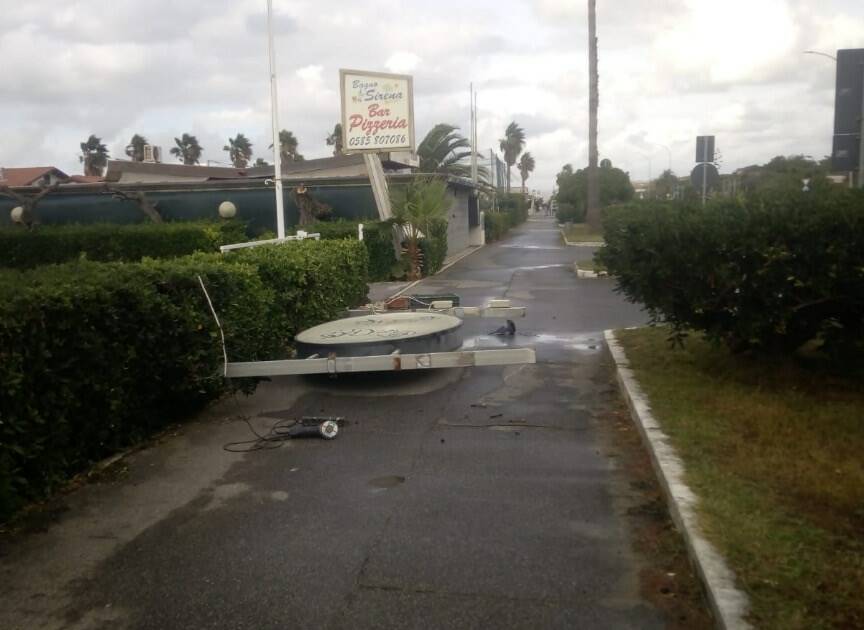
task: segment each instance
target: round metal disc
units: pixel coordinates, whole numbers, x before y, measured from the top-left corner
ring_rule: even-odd
[[[348,318],[328,322],[299,333],[295,339],[299,357],[304,358],[316,354],[323,357],[333,354],[340,356],[357,356],[386,355],[398,350],[405,354],[454,351],[462,346],[461,323],[459,318],[445,314],[417,312],[403,312]]]

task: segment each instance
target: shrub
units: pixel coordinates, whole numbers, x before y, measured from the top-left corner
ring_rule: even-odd
[[[229,359],[237,361],[283,357],[296,332],[335,315],[341,308],[360,302],[366,293],[366,251],[358,242],[303,242],[238,250],[224,255],[200,253],[182,258],[131,263],[96,263],[88,261],[0,273],[0,521],[25,501],[39,497],[69,475],[139,439],[219,395],[227,386],[222,376],[223,358],[218,333],[196,276],[202,275],[224,326]]]
[[[510,228],[511,224],[509,215],[504,213],[491,211],[484,214],[484,226],[486,241],[491,242],[497,241],[505,235]]]
[[[709,338],[727,343],[732,349],[789,353],[812,339],[820,339],[825,351],[836,357],[847,357],[861,350],[864,333],[864,192],[840,189],[819,196],[797,193],[739,202],[720,201],[707,205],[656,202],[609,208],[604,222],[606,246],[596,257],[617,279],[619,288],[631,301],[644,303],[654,320],[668,321],[678,334],[690,328],[704,331]]]
[[[423,275],[428,276],[438,272],[442,267],[447,255],[448,244],[447,240],[448,224],[446,220],[436,219],[429,222],[429,233],[420,241],[423,254]]]
[[[528,217],[529,203],[525,195],[518,193],[507,193],[499,195],[498,206],[500,211],[506,213],[510,218],[510,225],[507,227],[514,227],[526,221]]]
[[[369,275],[369,281],[385,281],[391,279],[391,272],[395,262],[392,231],[393,221],[371,221],[362,221],[364,228],[364,245],[368,253]],[[339,220],[340,221],[323,221],[305,227],[305,231],[312,233],[320,233],[322,240],[347,239],[357,239],[358,232],[357,227],[360,222]]]
[[[582,223],[585,219],[585,211],[584,207],[574,205],[566,202],[561,202],[556,213],[556,218],[559,223],[565,223],[569,222],[574,223]]]
[[[84,256],[93,261],[139,261],[143,258],[167,258],[183,256],[198,251],[216,251],[221,244],[246,240],[245,223],[239,221],[201,222],[152,223],[128,225],[106,224],[39,226],[32,231],[17,227],[0,228],[0,267],[26,269],[48,264],[64,263]]]

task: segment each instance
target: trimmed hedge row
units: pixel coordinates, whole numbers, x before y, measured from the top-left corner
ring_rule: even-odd
[[[0,522],[25,502],[41,497],[69,475],[143,437],[225,392],[219,336],[197,278],[201,274],[223,323],[230,360],[248,360],[284,357],[296,331],[334,316],[341,308],[360,302],[366,293],[367,256],[364,247],[347,242],[303,242],[244,250],[226,255],[202,254],[167,260],[146,260],[140,263],[94,263],[89,261],[0,273]]]
[[[864,191],[841,189],[818,195],[799,193],[736,202],[727,200],[712,203],[703,209],[699,204],[654,202],[628,205],[607,209],[604,224],[606,246],[596,256],[617,279],[618,289],[631,301],[645,304],[654,320],[669,322],[679,335],[688,329],[702,330],[711,339],[724,342],[734,351],[752,350],[767,353],[792,353],[807,341],[820,340],[823,351],[837,359],[850,359],[864,351]]]
[[[498,212],[486,210],[484,217],[484,230],[487,243],[499,240],[512,228],[526,221],[528,217],[529,204],[525,196],[519,193],[500,194],[498,201]]]
[[[364,228],[364,243],[369,259],[369,273],[370,281],[386,281],[394,278],[401,266],[394,258],[393,243],[393,220],[383,221],[362,221]],[[430,234],[420,241],[424,256],[423,265],[423,276],[431,275],[440,270],[447,255],[447,220],[437,220],[432,222]],[[321,240],[346,239],[357,239],[359,221],[320,221],[303,228],[310,233],[321,233]]]
[[[0,229],[0,267],[27,269],[42,265],[64,263],[85,256],[88,260],[137,262],[144,258],[170,258],[188,255],[196,251],[216,251],[220,245],[246,240],[245,223],[238,221],[217,222],[146,223],[130,225],[104,224],[40,226],[32,230],[14,227]]]

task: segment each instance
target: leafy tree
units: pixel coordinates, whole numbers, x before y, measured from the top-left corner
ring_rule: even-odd
[[[459,128],[451,124],[439,123],[430,130],[418,146],[417,152],[419,159],[419,171],[425,173],[434,173],[447,174],[462,177],[470,177],[471,171],[470,164],[464,161],[471,156],[470,144],[468,140],[455,131]]]
[[[229,152],[229,157],[235,168],[246,168],[252,155],[252,144],[242,133],[238,133],[235,138],[229,138],[228,144],[223,147],[223,151]]]
[[[760,166],[754,165],[742,168],[737,171],[739,179],[740,190],[746,195],[751,194],[760,194],[767,195],[800,191],[803,186],[802,180],[806,179],[810,180],[808,186],[811,191],[817,192],[831,186],[826,176],[830,173],[830,157],[820,161],[802,155],[776,156],[766,164]]]
[[[298,153],[299,140],[294,136],[293,132],[284,129],[279,132],[280,154],[280,158],[282,162],[298,162],[304,160],[304,156]],[[272,149],[274,145],[270,144],[268,148]]]
[[[81,154],[78,159],[84,166],[84,174],[90,176],[102,176],[103,170],[107,164],[107,160],[109,156],[108,150],[99,137],[91,134],[85,142],[80,143]]]
[[[601,207],[628,201],[633,198],[635,191],[626,172],[613,166],[610,161],[608,167],[598,168],[599,180],[599,202]],[[568,163],[556,177],[559,190],[557,196],[558,204],[566,204],[578,210],[587,209],[587,186],[588,168],[583,169],[573,172],[572,168]]]
[[[338,156],[343,154],[343,132],[341,123],[336,123],[333,132],[326,137],[325,141],[328,146],[333,146],[333,155]]]
[[[535,168],[535,160],[530,152],[526,152],[521,155],[518,165],[518,170],[519,170],[522,182],[522,192],[525,193],[525,183],[531,172],[533,172]]]
[[[258,157],[255,162],[254,165],[256,167],[265,167],[270,166],[270,165],[267,161],[260,157]]]
[[[507,166],[506,189],[509,194],[511,187],[511,168],[515,163],[525,144],[525,131],[514,121],[507,126],[505,133],[505,137],[500,140],[500,149],[504,155],[504,159]]]
[[[143,136],[138,134],[134,134],[125,149],[125,154],[133,161],[140,162],[144,162],[144,146],[148,144],[148,140]]]
[[[652,197],[659,199],[671,199],[679,187],[679,182],[677,177],[672,170],[667,169],[653,182],[652,189]]]
[[[195,136],[185,133],[179,138],[174,138],[176,146],[170,149],[171,154],[179,158],[182,163],[186,165],[194,165],[199,163],[203,150]]]

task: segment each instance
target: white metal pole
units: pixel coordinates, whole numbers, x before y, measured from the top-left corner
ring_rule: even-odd
[[[276,202],[277,237],[281,239],[285,238],[284,202],[283,197],[281,162],[281,149],[279,141],[278,100],[275,52],[272,25],[272,0],[267,0],[267,20],[271,102],[271,119],[274,154],[274,178]]]

